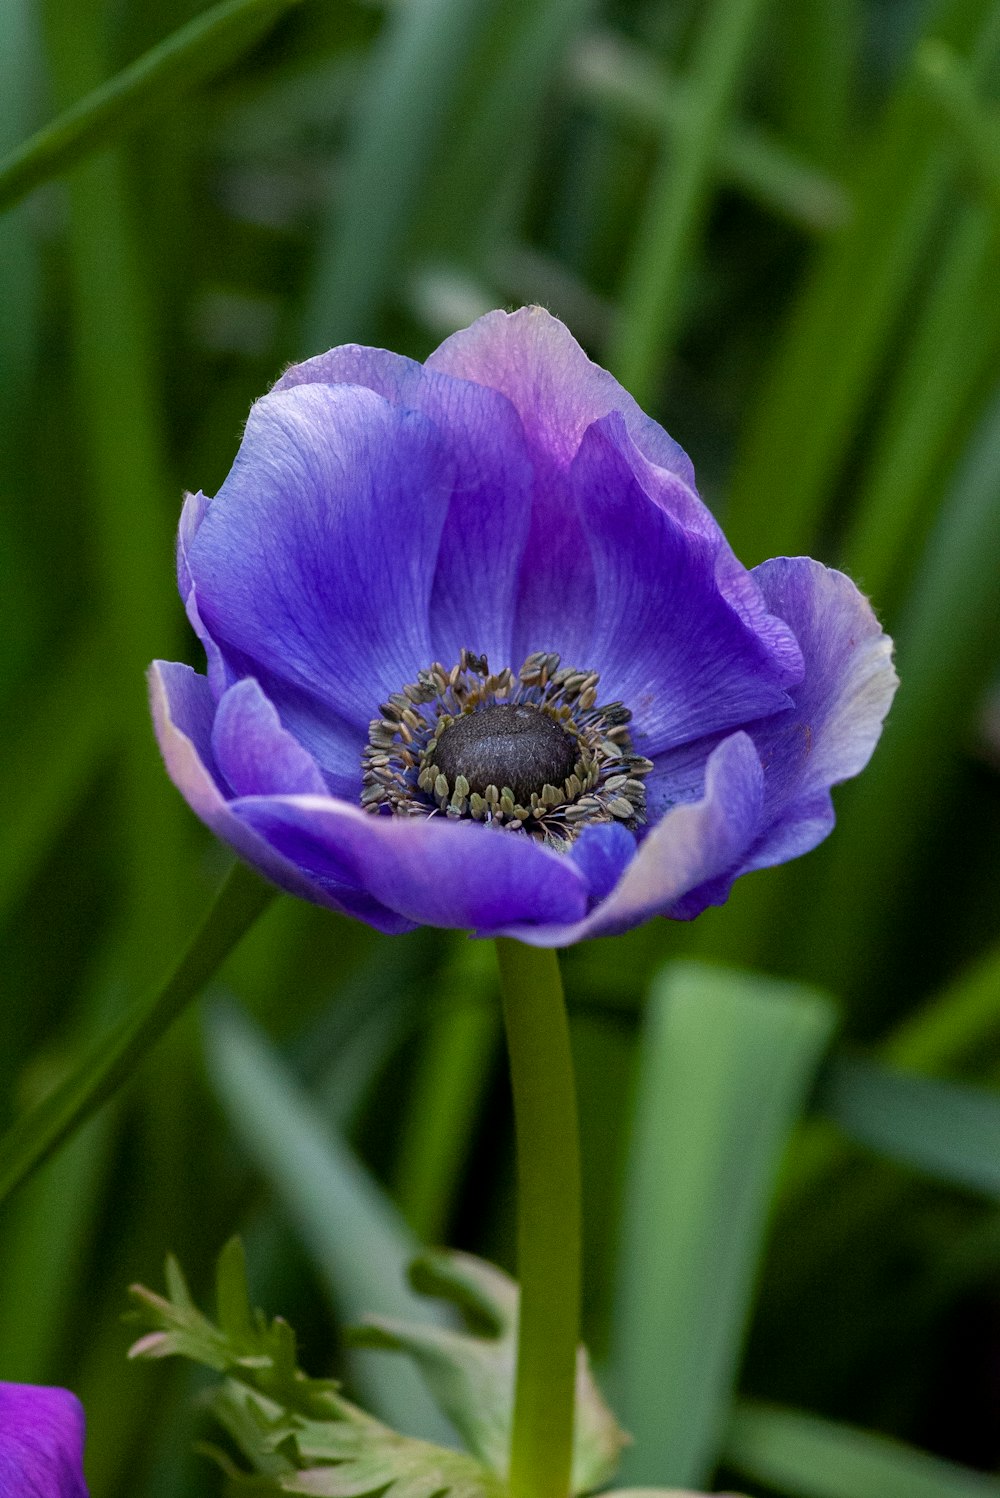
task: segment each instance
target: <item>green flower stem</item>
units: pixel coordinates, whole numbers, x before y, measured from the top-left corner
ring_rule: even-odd
[[[512,1076],[518,1164],[520,1323],[509,1484],[512,1498],[568,1498],[572,1463],[574,1399],[581,1281],[581,1196],[578,1124],[569,1031],[557,958],[552,950],[532,948],[509,939],[497,940],[503,1011]]]
[[[0,1141],[0,1202],[128,1080],[143,1058],[216,971],[240,939],[279,892],[244,865],[237,862],[226,879],[204,921],[169,978],[123,1015],[119,1022],[93,1043],[70,1073],[46,1098],[18,1121]]]

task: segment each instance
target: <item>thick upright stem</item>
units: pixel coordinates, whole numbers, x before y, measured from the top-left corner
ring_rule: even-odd
[[[503,1008],[513,1087],[518,1172],[520,1320],[510,1471],[511,1498],[567,1498],[570,1486],[576,1360],[579,1331],[581,1232],[581,1197],[578,1122],[568,1026],[556,953],[500,938],[497,942]]]

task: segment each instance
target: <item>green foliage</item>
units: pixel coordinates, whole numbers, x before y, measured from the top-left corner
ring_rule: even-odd
[[[215,1498],[221,1473],[188,1451],[201,1432],[195,1384],[154,1362],[122,1372],[121,1284],[148,1277],[173,1243],[202,1293],[219,1243],[241,1229],[256,1280],[302,1332],[305,1355],[411,1438],[446,1440],[442,1420],[410,1364],[346,1342],[345,1327],[367,1309],[480,1360],[502,1343],[457,1331],[402,1283],[402,1266],[430,1239],[513,1266],[510,1119],[487,956],[440,932],[392,940],[284,900],[226,957],[253,913],[236,902],[161,988],[227,865],[166,783],[149,729],[142,674],[150,656],[197,655],[172,588],[170,541],[183,488],[218,488],[250,404],[288,362],[339,338],[378,341],[416,358],[480,309],[539,299],[567,320],[595,358],[628,373],[649,409],[685,446],[742,559],[807,549],[856,576],[896,638],[901,691],[871,770],[836,794],[838,827],[826,847],[785,869],[752,876],[691,928],[661,924],[563,954],[578,1063],[584,1145],[586,1339],[634,1442],[624,1455],[625,1482],[693,1482],[798,1498],[949,1498],[995,1491],[994,1294],[1000,1259],[994,1142],[1000,1053],[999,739],[988,709],[1000,671],[996,600],[1000,477],[997,0],[719,0],[406,0],[402,2],[4,0],[0,7],[0,319],[0,917],[2,921],[0,1313],[3,1376],[71,1385],[88,1408],[88,1481],[93,1498]],[[258,1452],[257,1492],[298,1475],[273,1420],[313,1420],[226,1372],[215,1405],[238,1449]],[[203,1037],[187,1008],[225,960],[221,983],[246,1015],[214,1010]],[[831,1013],[817,991],[834,997],[845,1044],[821,1061]],[[170,1335],[208,1336],[177,1297]],[[389,1484],[373,1446],[366,1483]],[[702,977],[669,965],[696,954]]]
[[[131,1292],[154,1329],[132,1346],[131,1358],[183,1357],[225,1375],[226,1381],[211,1394],[210,1406],[261,1476],[245,1478],[226,1461],[235,1491],[318,1494],[336,1498],[384,1492],[395,1498],[430,1498],[451,1493],[456,1498],[498,1498],[503,1489],[479,1463],[457,1452],[399,1435],[340,1397],[335,1381],[309,1379],[297,1365],[295,1336],[287,1322],[251,1309],[243,1250],[239,1239],[231,1239],[217,1265],[217,1323],[198,1312],[176,1259],[167,1259],[167,1298],[138,1285]]]
[[[367,1317],[351,1336],[356,1343],[406,1353],[416,1362],[436,1399],[474,1455],[502,1478],[508,1471],[517,1343],[518,1287],[510,1277],[485,1262],[468,1255],[440,1252],[421,1256],[411,1266],[410,1279],[417,1292],[450,1301],[464,1313],[471,1330],[462,1333],[440,1326],[401,1323],[384,1317]],[[584,1493],[603,1486],[617,1470],[619,1458],[627,1440],[601,1396],[591,1374],[585,1348],[578,1353],[572,1493]]]

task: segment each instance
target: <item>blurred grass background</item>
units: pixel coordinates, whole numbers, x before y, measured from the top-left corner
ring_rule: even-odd
[[[693,455],[703,490],[744,560],[809,551],[853,574],[896,639],[902,688],[872,769],[838,793],[838,831],[807,860],[742,881],[725,909],[573,949],[564,959],[581,1088],[586,1201],[586,1332],[620,1416],[637,1438],[624,1467],[631,1483],[723,1485],[802,1498],[996,1498],[1000,1458],[1000,642],[1000,5],[982,0],[300,0],[230,0],[208,13],[187,0],[1,0],[0,27],[0,712],[2,1074],[6,1123],[25,1112],[177,952],[228,865],[166,781],[149,730],[142,673],[154,655],[200,663],[173,588],[172,539],[182,489],[219,487],[249,406],[288,362],[341,341],[377,342],[418,357],[484,309],[539,300],[560,316]],[[512,1144],[490,950],[440,932],[393,939],[282,899],[230,960],[209,1006],[179,1022],[127,1089],[0,1209],[0,1378],[68,1383],[86,1401],[94,1498],[216,1494],[221,1479],[189,1446],[202,1432],[186,1370],[125,1365],[124,1285],[158,1282],[168,1247],[203,1289],[225,1237],[245,1233],[258,1298],[296,1324],[312,1372],[336,1368],[381,1411],[415,1432],[434,1429],[423,1392],[384,1355],[346,1353],[339,1329],[365,1310],[413,1310],[398,1271],[414,1243],[445,1241],[512,1264]]]

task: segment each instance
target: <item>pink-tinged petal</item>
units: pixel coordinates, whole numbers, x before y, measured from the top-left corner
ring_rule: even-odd
[[[0,1498],[87,1498],[88,1491],[83,1472],[85,1428],[84,1412],[78,1399],[66,1389],[0,1382]]]
[[[488,933],[510,921],[571,923],[581,919],[589,897],[585,878],[571,860],[540,845],[527,835],[450,820],[376,816],[327,798],[300,797],[249,798],[234,803],[233,811],[284,857],[315,878],[335,880],[358,889],[411,922]]]
[[[262,398],[253,408],[234,467],[208,509],[186,554],[201,621],[239,675],[256,675],[280,708],[273,681],[310,695],[359,727],[366,727],[381,702],[432,660],[429,607],[438,553],[452,487],[452,472],[446,449],[431,423],[418,413],[396,408],[360,387],[307,385]]]
[[[693,466],[681,447],[642,410],[612,375],[590,360],[564,324],[536,305],[509,312],[493,311],[447,339],[427,360],[427,367],[500,390],[514,405],[532,442],[559,466],[568,467],[589,424],[612,411],[620,412],[639,449],[655,463],[675,473],[685,484],[694,487]]]
[[[576,926],[537,928],[510,924],[502,934],[512,935],[529,944],[561,947],[588,937],[617,934],[657,914],[688,919],[683,901],[692,892],[719,880],[727,892],[730,876],[760,832],[764,795],[763,772],[756,751],[748,735],[740,731],[723,740],[707,760],[704,794],[699,800],[676,806],[650,831],[609,896]],[[719,903],[726,895],[720,892],[715,900],[707,898],[702,903]]]
[[[212,728],[211,742],[215,763],[230,792],[236,796],[267,794],[327,794],[328,788],[314,759],[289,732],[282,728],[278,713],[254,679],[246,678],[227,690],[219,703]]]

